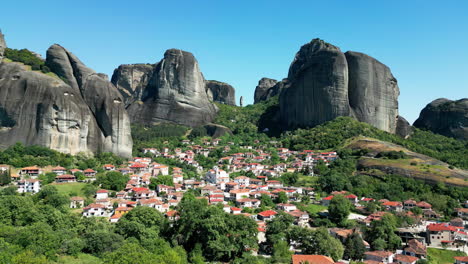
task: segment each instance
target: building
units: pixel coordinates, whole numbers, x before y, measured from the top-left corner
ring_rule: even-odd
[[[393,263],[395,254],[393,252],[387,251],[367,251],[369,252],[365,252],[365,260],[376,261],[382,263]]]
[[[53,168],[52,167],[52,172],[56,174],[58,176],[64,175],[66,173],[66,169],[64,167],[58,166]]]
[[[85,200],[84,199],[84,198],[76,196],[70,198],[70,208],[80,208],[84,207]]]
[[[405,264],[414,264],[420,259],[417,257],[411,256],[399,254],[396,254],[394,258],[394,263]]]
[[[455,264],[468,264],[468,257],[466,256],[456,256],[455,258],[454,256],[455,262]]]
[[[69,183],[76,182],[76,177],[74,175],[66,174],[62,174],[64,175],[57,176],[55,180],[58,183]]]
[[[105,205],[93,203],[87,206],[88,207],[83,208],[83,213],[82,213],[84,217],[106,217],[108,216]]]
[[[292,263],[295,264],[333,264],[335,263],[332,258],[322,255],[292,255]]]
[[[266,221],[268,220],[272,220],[278,212],[272,210],[268,210],[258,213],[257,216],[258,220]]]
[[[108,197],[108,191],[104,189],[101,189],[97,191],[96,193],[96,197],[97,201],[99,199],[107,199]]]
[[[40,191],[41,187],[40,180],[34,179],[24,179],[26,180],[22,180],[18,181],[18,190],[16,190],[20,193],[36,193]]]
[[[25,167],[20,170],[20,175],[24,177],[29,177],[34,179],[38,177],[42,172],[42,171],[39,167],[35,166],[30,166],[32,167]]]
[[[426,237],[428,245],[435,246],[450,246],[454,245],[455,236],[457,232],[460,228],[455,227],[450,225],[446,223],[437,223],[433,224],[429,224],[426,228]]]

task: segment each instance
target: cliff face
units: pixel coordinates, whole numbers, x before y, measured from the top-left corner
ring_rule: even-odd
[[[236,105],[235,96],[235,89],[230,85],[226,83],[221,82],[212,80],[209,80],[205,81],[206,92],[208,96],[209,100],[216,102],[234,106]]]
[[[257,86],[256,87],[254,95],[254,103],[258,103],[260,102],[268,99],[268,91],[278,83],[278,81],[273,79],[263,77],[265,78],[260,79]]]
[[[345,53],[348,65],[349,83],[348,82],[349,96],[349,103],[356,117],[359,121],[368,123],[382,130],[392,133],[396,133],[396,119],[398,116],[398,104],[399,88],[396,80],[388,67],[375,59],[365,54],[356,52],[349,51]]]
[[[106,80],[105,76],[96,73],[87,67],[74,55],[59,45],[53,45],[48,49],[46,64],[59,78],[28,70],[21,63],[0,63],[0,134],[2,138],[1,147],[7,147],[17,142],[21,142],[27,145],[42,145],[66,153],[75,154],[79,152],[91,153],[106,152],[112,152],[123,157],[131,157],[132,143],[129,120],[122,103],[122,99],[116,88]]]
[[[348,68],[345,56],[338,48],[321,40],[316,39],[311,42],[301,47],[290,67],[288,77],[290,86],[281,93],[280,98],[280,112],[282,121],[288,128],[307,127],[312,127],[333,119],[339,116],[350,116],[351,112],[348,99]]]
[[[152,70],[152,74],[147,83],[143,80],[138,83],[143,86],[141,93],[132,95],[128,100],[128,104],[127,109],[132,122],[148,124],[163,122],[172,122],[193,127],[210,123],[214,118],[217,112],[216,106],[210,102],[208,95],[205,88],[205,81],[199,68],[198,63],[191,53],[176,49],[172,49],[165,52],[164,57],[159,63],[155,64]],[[120,83],[120,78],[114,74],[112,79],[115,84]]]
[[[361,53],[348,51],[344,54],[336,47],[319,39],[315,39],[301,47],[290,67],[287,80],[289,84],[283,87],[280,97],[280,112],[283,125],[289,129],[301,127],[312,127],[340,116],[351,116],[362,122],[368,123],[378,128],[391,133],[395,133],[398,119],[398,101],[399,89],[396,81],[388,67],[371,57]]]
[[[121,65],[116,69],[115,69],[112,77],[111,82],[115,85],[122,95],[124,99],[126,104],[130,103],[130,99],[134,98],[134,100],[141,100],[144,90],[153,74],[154,66],[156,65],[148,64],[132,64],[128,65]]]
[[[422,110],[418,119],[414,122],[414,126],[422,129],[426,129],[442,135],[464,140],[468,140],[468,98],[464,98],[459,100],[454,101],[443,98],[439,98],[430,103]]]
[[[6,45],[6,40],[5,42],[4,36],[1,32],[0,30],[0,63],[2,62],[4,55],[4,50],[5,50],[7,46]]]

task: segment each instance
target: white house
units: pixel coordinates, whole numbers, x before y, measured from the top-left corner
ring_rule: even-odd
[[[35,193],[39,192],[41,188],[40,181],[41,180],[33,179],[24,179],[26,180],[22,180],[18,181],[18,190],[16,190],[20,193],[27,193],[25,192]]]
[[[83,213],[82,213],[84,217],[106,217],[109,215],[107,214],[105,205],[93,203],[87,206],[88,207],[83,208]]]

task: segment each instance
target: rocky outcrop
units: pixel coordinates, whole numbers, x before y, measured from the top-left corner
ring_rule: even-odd
[[[398,101],[399,89],[396,81],[388,67],[371,57],[361,53],[349,51],[345,54],[337,47],[318,39],[314,39],[309,43],[301,47],[290,67],[287,80],[283,81],[280,98],[280,114],[283,125],[288,129],[292,129],[300,127],[312,127],[333,119],[339,116],[351,116],[362,122],[368,123],[378,128],[391,133],[395,133],[398,115]]]
[[[415,127],[431,131],[438,134],[464,140],[468,140],[468,98],[465,98],[455,101],[443,98],[439,98],[430,103],[422,110],[418,119],[413,124]]]
[[[260,79],[257,86],[256,87],[254,95],[254,104],[266,100],[266,98],[268,95],[268,91],[279,82],[276,80],[264,77],[265,78]]]
[[[284,89],[280,96],[280,106],[281,120],[288,128],[309,127],[313,127],[340,116],[351,116],[351,111],[348,98],[348,68],[345,56],[339,48],[318,39],[314,39],[313,41],[301,47],[290,67],[288,77],[291,85],[286,89]]]
[[[391,133],[395,133],[397,124],[396,119],[398,116],[398,103],[399,89],[397,85],[397,81],[392,74],[388,67],[375,59],[365,54],[356,52],[348,51],[345,54],[348,65],[348,75],[349,79],[348,86],[348,94],[350,106],[357,120],[370,124],[380,129]]]
[[[210,123],[210,124],[205,125],[204,127],[206,130],[208,135],[214,138],[217,138],[222,136],[226,134],[233,135],[232,131],[228,128],[224,126],[217,124]]]
[[[6,42],[4,36],[1,31],[0,29],[0,64],[2,61],[4,56],[4,52],[7,46],[6,47]]]
[[[407,138],[413,133],[413,128],[407,120],[401,116],[398,116],[395,134],[401,137],[406,139]]]
[[[117,88],[123,96],[125,102],[128,103],[131,98],[133,98],[136,100],[141,100],[145,88],[148,84],[150,79],[152,76],[155,65],[151,64],[130,64],[128,65],[121,65],[116,69],[114,71],[111,81]]]
[[[229,84],[213,80],[208,80],[206,81],[205,82],[206,92],[208,96],[209,100],[220,103],[234,106],[236,105],[235,98],[235,89],[230,85]]]
[[[165,52],[164,57],[159,63],[155,64],[152,70],[152,75],[149,79],[146,85],[138,95],[133,94],[128,103],[127,110],[132,121],[145,124],[153,124],[163,122],[170,122],[193,127],[204,125],[211,122],[214,118],[217,112],[216,106],[210,102],[205,87],[205,81],[195,58],[191,53],[176,49],[170,49]],[[113,76],[112,80],[115,84],[120,82],[118,76]],[[140,81],[140,85],[146,82]]]
[[[29,145],[42,145],[66,153],[75,154],[79,152],[92,153],[103,151],[103,147],[101,143],[101,133],[96,121],[80,94],[61,80],[40,73],[25,70],[21,64],[15,63],[0,63],[0,110],[1,122],[0,135],[1,139],[0,146],[4,148],[19,142]]]
[[[83,64],[77,57],[67,50],[59,45],[54,44],[47,51],[46,64],[50,69],[67,83],[74,91],[78,95],[84,100],[96,122],[102,135],[101,142],[103,151],[109,151],[121,156],[131,156],[132,150],[132,143],[130,127],[130,121],[125,108],[122,97],[114,85],[108,81],[107,75],[97,73]]]

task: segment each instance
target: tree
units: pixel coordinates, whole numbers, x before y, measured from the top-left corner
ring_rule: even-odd
[[[90,197],[94,196],[99,188],[96,186],[91,184],[87,184],[83,186],[81,190],[86,197]]]
[[[350,212],[352,205],[350,201],[348,199],[341,195],[337,195],[332,198],[332,199],[328,208],[329,214],[331,221],[339,225],[343,226],[345,223]]]
[[[84,251],[90,253],[94,255],[99,256],[107,252],[111,252],[115,250],[121,246],[123,239],[120,235],[110,232],[106,230],[97,230],[95,231],[89,232],[84,235],[85,242],[85,246]]]
[[[161,184],[169,186],[174,186],[174,184],[172,176],[168,175],[160,175],[156,178],[151,178],[151,182],[149,186],[150,189],[156,190],[157,186]]]
[[[279,193],[275,201],[277,203],[287,203],[289,199],[288,198],[285,192],[283,191],[279,192]]]
[[[156,256],[140,246],[139,244],[130,242],[126,242],[118,249],[110,253],[107,253],[104,257],[104,263],[115,264],[124,264],[133,263],[150,264],[155,263],[154,258],[158,256]],[[160,263],[166,263],[165,261]]]
[[[261,202],[261,206],[272,207],[275,205],[270,196],[266,194],[264,194],[262,193],[259,199]]]
[[[377,250],[386,249],[391,250],[401,247],[401,238],[395,234],[397,227],[397,220],[395,216],[389,213],[383,215],[381,220],[373,221],[367,235],[369,239],[368,239],[371,243],[372,247]]]
[[[364,255],[364,253],[366,250],[364,243],[361,237],[357,232],[354,232],[348,236],[344,244],[345,245],[344,256],[345,259],[358,260],[359,260],[363,259]]]
[[[0,186],[6,185],[10,183],[11,181],[10,171],[8,170],[6,171],[0,172]]]
[[[286,241],[280,240],[273,245],[273,255],[272,257],[273,263],[289,263],[291,259],[292,252],[289,249],[289,245]]]
[[[111,171],[109,172],[108,172],[103,175],[98,175],[97,178],[96,183],[101,185],[102,188],[117,191],[124,189],[126,185],[129,180],[129,176],[128,176],[116,171]]]
[[[329,256],[336,261],[342,258],[344,251],[343,246],[340,241],[330,236],[326,228],[320,228],[316,230],[313,230],[296,226],[292,226],[288,233],[289,241],[293,241],[297,244],[296,248],[300,249],[303,254],[319,254]]]
[[[266,235],[267,243],[270,247],[271,248],[280,241],[285,240],[286,240],[288,229],[292,224],[294,222],[294,218],[290,215],[283,212],[280,212],[271,221],[267,222],[266,231]]]
[[[86,177],[83,172],[77,171],[79,172],[75,172],[74,175],[78,181],[82,181],[86,180]]]
[[[69,203],[69,199],[68,197],[64,195],[59,193],[56,187],[52,185],[46,185],[35,195],[35,199],[45,204],[48,204],[56,208],[63,206]]]

